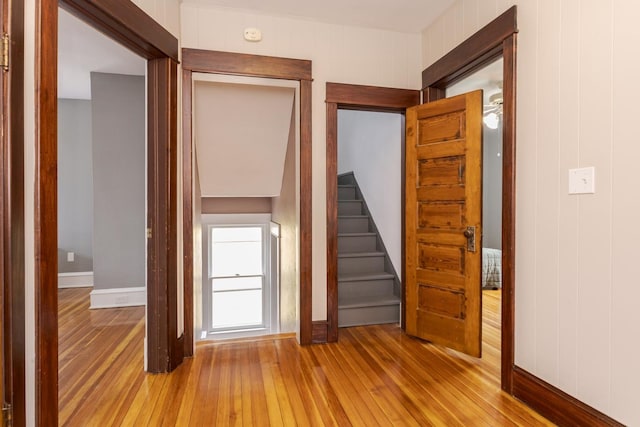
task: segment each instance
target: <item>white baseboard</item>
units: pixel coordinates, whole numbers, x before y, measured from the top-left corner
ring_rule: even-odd
[[[58,273],[58,288],[68,288],[93,287],[93,271],[87,272],[80,272]]]
[[[146,287],[132,287],[130,288],[116,288],[93,290],[90,294],[90,309],[113,308],[119,307],[140,306],[146,305]]]

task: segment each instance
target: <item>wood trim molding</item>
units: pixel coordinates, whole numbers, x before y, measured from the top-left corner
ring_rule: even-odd
[[[183,69],[182,74],[182,159],[183,163],[182,167],[183,173],[182,180],[183,208],[183,271],[184,305],[184,356],[189,357],[193,356],[194,350],[194,297],[193,293],[194,277],[193,259],[194,253],[193,218],[193,156],[191,144],[186,141],[192,141],[192,71]]]
[[[328,323],[327,321],[314,321],[312,328],[313,332],[312,333],[312,344],[318,344],[327,343]]]
[[[503,41],[503,137],[502,219],[502,273],[503,285],[502,289],[501,344],[501,382],[502,390],[512,393],[512,370],[514,365],[515,313],[515,260],[516,216],[516,92],[517,70],[516,64],[517,42],[517,34],[515,33]]]
[[[178,55],[179,51],[177,39],[146,13],[131,1],[115,0],[60,0],[60,6],[88,24],[113,38],[144,58],[149,59],[168,57],[178,62]]]
[[[342,108],[365,110],[370,106],[375,111],[383,111],[387,109],[391,111],[404,111],[407,105],[419,105],[419,92],[414,90],[346,84],[334,83],[327,83],[326,90],[326,102],[338,104]]]
[[[577,425],[584,426],[624,426],[622,424],[593,408],[587,405],[519,367],[515,366],[513,372],[513,393],[515,397],[521,400],[532,408],[551,421],[561,426],[573,426]]]
[[[423,94],[426,102],[431,102],[445,97],[445,88],[457,80],[479,69],[489,61],[501,56],[503,57],[503,92],[504,96],[503,111],[503,154],[502,233],[502,272],[503,276],[501,366],[501,388],[511,394],[514,360],[515,308],[515,212],[516,194],[515,190],[516,110],[516,97],[517,7],[513,6],[493,21],[470,37],[428,68],[423,71]]]
[[[2,243],[0,247],[0,276],[3,282],[2,319],[2,332],[4,351],[3,382],[5,402],[11,404],[13,409],[13,421],[15,425],[26,425],[25,376],[25,247],[24,176],[24,2],[3,0],[0,6],[2,33],[10,34],[10,67],[8,71],[0,71],[2,75],[1,83],[3,121],[1,125],[4,130],[0,144],[0,168],[2,175],[0,179],[0,211]]]
[[[327,119],[326,128],[326,193],[327,215],[326,255],[327,259],[327,320],[328,324],[327,341],[334,342],[338,340],[338,282],[337,259],[337,236],[338,232],[337,213],[338,206],[337,193],[337,112],[339,108],[372,111],[387,111],[404,113],[406,108],[420,104],[420,91],[416,90],[399,89],[334,83],[327,82],[326,87],[326,97]],[[404,158],[402,158],[402,187],[404,190]],[[404,231],[404,213],[402,219],[402,228]],[[401,274],[404,281],[404,268]],[[404,249],[404,232],[402,245]]]
[[[453,83],[487,63],[501,54],[503,41],[518,31],[517,26],[517,6],[513,6],[474,34],[422,72],[422,85],[423,89],[433,86],[442,88]]]
[[[211,73],[211,64],[216,64],[215,73],[295,80],[312,80],[311,71],[311,61],[285,58],[217,51],[183,48],[182,53],[183,67],[195,72]]]
[[[309,344],[313,343],[312,308],[312,117],[311,113],[312,103],[312,61],[235,53],[183,48],[182,52],[183,82],[183,93],[191,97],[192,72],[228,74],[278,79],[298,80],[300,84],[300,248],[300,291],[299,295],[300,313],[300,344]],[[189,110],[183,110],[183,159],[190,159],[193,153],[192,140],[191,101],[189,101]],[[193,184],[192,179],[193,168],[192,161],[183,162],[184,194],[191,193]],[[192,244],[186,238],[184,249],[185,264],[192,261],[193,253]],[[193,273],[184,276],[185,294],[193,293]],[[183,211],[184,217],[193,214],[193,201],[184,200]],[[193,232],[193,224],[185,221],[183,236],[191,236]],[[194,345],[185,335],[185,347]]]
[[[164,372],[173,368],[181,359],[180,353],[170,351],[181,345],[176,333],[176,283],[177,279],[176,238],[176,205],[177,83],[177,40],[142,11],[126,0],[39,0],[36,9],[36,54],[35,147],[36,165],[35,188],[35,278],[34,282],[36,343],[35,368],[38,375],[35,393],[36,425],[56,425],[58,417],[57,264],[57,55],[58,5],[63,6],[82,19],[149,60],[148,97],[149,151],[157,150],[161,163],[148,165],[150,169],[156,168],[157,175],[149,175],[163,180],[153,187],[155,194],[148,194],[150,222],[156,235],[162,236],[165,247],[149,244],[148,267],[153,265],[155,269],[149,276],[147,286],[149,298],[147,323],[148,335],[156,338],[156,346],[148,345],[149,369],[153,372]]]
[[[35,383],[36,412],[35,417],[36,425],[58,424],[58,356],[57,279],[57,37],[58,3],[52,0],[41,0],[36,12],[36,97],[35,150],[36,160],[34,225],[35,229],[35,274],[34,278],[35,308],[35,371],[38,377]]]

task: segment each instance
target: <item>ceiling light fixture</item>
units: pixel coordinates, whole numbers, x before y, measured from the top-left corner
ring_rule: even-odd
[[[493,130],[497,129],[502,118],[503,110],[503,98],[502,91],[494,94],[489,97],[489,104],[484,106],[484,114],[483,121],[485,125],[489,128]]]

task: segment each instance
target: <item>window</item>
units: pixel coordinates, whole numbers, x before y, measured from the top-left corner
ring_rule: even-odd
[[[248,225],[244,226],[211,226],[209,234],[209,276],[211,304],[209,323],[211,332],[236,331],[245,329],[268,328],[269,310],[269,297],[267,276],[265,243],[267,230],[265,225]]]

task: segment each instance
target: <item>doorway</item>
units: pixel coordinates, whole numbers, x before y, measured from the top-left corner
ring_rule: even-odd
[[[298,301],[297,334],[300,344],[310,344],[313,340],[313,331],[311,297],[312,292],[311,273],[311,61],[191,49],[183,49],[182,61],[183,71],[183,140],[184,247],[183,251],[185,259],[198,259],[197,255],[201,248],[198,241],[197,231],[201,226],[196,207],[200,200],[196,192],[198,183],[194,181],[195,171],[203,166],[195,161],[193,118],[193,81],[199,77],[194,73],[205,75],[224,74],[243,77],[257,77],[267,79],[294,80],[299,86],[299,97],[296,102],[299,106],[300,148],[298,152],[299,175],[298,192],[300,196],[297,220],[299,224],[299,246],[297,279],[299,283]],[[194,266],[187,263],[184,267],[184,294],[186,300],[195,298],[202,293],[200,275],[194,275]],[[197,325],[198,313],[197,308],[191,311],[185,311],[185,355],[193,355],[193,336],[189,336]],[[187,309],[194,304],[186,304]]]
[[[147,133],[149,164],[148,175],[148,223],[151,230],[146,241],[149,258],[147,273],[148,285],[147,301],[149,308],[147,320],[148,370],[154,372],[166,372],[175,368],[182,360],[182,340],[178,333],[177,316],[177,280],[176,193],[170,190],[175,183],[176,148],[177,136],[174,124],[177,119],[177,76],[178,42],[173,36],[140,9],[134,8],[126,1],[63,1],[59,3],[73,14],[147,59],[147,94],[148,100]],[[35,386],[35,424],[56,424],[58,419],[57,392],[58,347],[57,336],[57,132],[57,37],[50,37],[51,32],[58,33],[58,1],[42,0],[36,11],[36,21],[40,23],[35,36],[36,56],[36,90],[35,109],[37,113],[35,127],[35,207],[34,265],[35,321],[35,368],[39,379]]]

